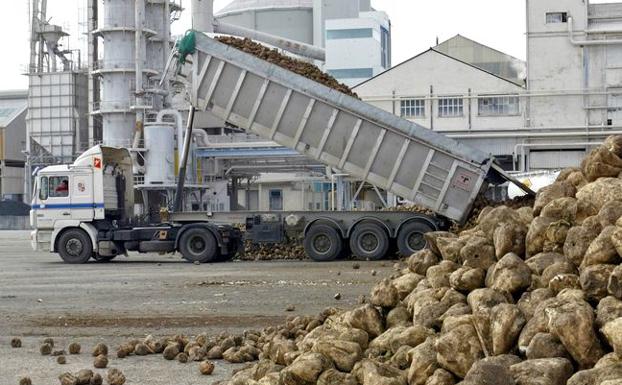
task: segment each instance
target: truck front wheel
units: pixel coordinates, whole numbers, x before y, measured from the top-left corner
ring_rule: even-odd
[[[201,228],[193,228],[184,232],[181,237],[179,243],[179,249],[184,259],[190,262],[197,262],[204,263],[215,262],[218,258],[218,248],[216,240],[212,234],[208,230]]]
[[[304,248],[307,255],[312,259],[316,261],[323,262],[334,260],[340,256],[343,246],[341,238],[336,229],[330,226],[319,224],[320,225],[315,225],[310,228],[304,239]]]
[[[82,264],[87,262],[93,255],[93,246],[90,237],[82,229],[69,229],[62,233],[58,241],[57,250],[64,262],[72,264]]]

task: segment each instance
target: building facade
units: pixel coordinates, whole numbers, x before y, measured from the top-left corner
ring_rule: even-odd
[[[318,64],[342,82],[352,86],[372,77],[389,68],[391,64],[391,32],[390,21],[386,13],[374,10],[370,4],[370,0],[234,0],[215,15],[216,19],[225,23],[236,25],[324,48],[326,49],[326,62]]]
[[[592,4],[583,0],[527,0],[527,66],[523,67],[520,61],[483,45],[458,36],[358,86],[355,90],[364,100],[499,157],[507,168],[523,171],[538,169],[554,169],[577,165],[587,152],[611,134],[622,134],[622,29],[622,3],[608,4]]]
[[[26,130],[27,99],[28,95],[27,91],[6,91],[0,93],[0,200],[6,199],[19,201],[23,198],[24,186],[24,175],[26,140],[27,139]]]
[[[391,27],[388,15],[383,12],[360,12],[358,18],[336,19],[327,20],[325,24],[326,34],[325,46],[326,50],[326,61],[324,70],[340,81],[352,87],[391,68]]]

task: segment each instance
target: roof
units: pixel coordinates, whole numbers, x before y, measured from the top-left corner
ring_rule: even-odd
[[[479,67],[467,62],[458,59],[443,52],[439,51],[434,48],[429,48],[428,50],[424,51],[419,54],[408,59],[389,69],[365,81],[360,83],[353,87],[353,90],[356,91],[356,88],[380,77],[428,53],[435,53],[468,66],[482,72],[519,87],[525,87],[525,84],[519,84],[515,82]]]
[[[27,91],[0,91],[0,128],[6,127],[25,111],[27,107]]]
[[[482,69],[487,72],[492,73],[507,80],[519,85],[524,85],[526,77],[526,62],[500,51],[458,34],[455,36],[437,45],[434,49],[445,54],[461,61]]]
[[[313,8],[313,0],[234,0],[218,12],[217,12],[215,16],[220,17],[232,13],[239,13],[247,10],[270,9],[280,9],[303,8]]]
[[[52,174],[57,173],[61,173],[68,172],[71,168],[67,165],[49,165],[51,166],[47,166],[39,171],[39,173],[44,174],[48,174],[48,173]]]

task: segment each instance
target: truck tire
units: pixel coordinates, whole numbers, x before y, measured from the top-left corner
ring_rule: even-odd
[[[322,262],[332,261],[339,257],[343,248],[343,242],[337,230],[329,225],[318,224],[311,227],[304,238],[304,248],[307,255],[308,256],[315,261]]]
[[[179,243],[179,249],[184,259],[190,262],[208,263],[217,261],[219,256],[217,243],[215,238],[207,229],[201,228],[193,228],[184,232],[181,237]]]
[[[388,253],[390,245],[390,241],[387,232],[381,226],[374,223],[367,223],[356,226],[350,237],[350,247],[354,256],[364,259],[375,260],[383,259]]]
[[[91,239],[85,231],[75,228],[77,229],[70,229],[63,232],[58,240],[57,247],[57,251],[65,263],[74,264],[82,264],[87,262],[93,255],[93,247]]]
[[[399,231],[397,238],[397,244],[399,253],[404,257],[409,257],[416,252],[426,247],[427,243],[424,237],[424,234],[431,231],[435,231],[434,227],[427,223],[422,221],[413,221],[404,225]]]

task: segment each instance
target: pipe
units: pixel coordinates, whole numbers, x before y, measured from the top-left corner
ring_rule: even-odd
[[[300,42],[294,41],[270,34],[253,30],[246,28],[225,23],[214,20],[214,32],[245,37],[266,43],[293,53],[302,56],[322,61],[326,61],[326,55],[324,49]]]
[[[163,123],[163,118],[166,116],[173,116],[175,119],[176,127],[177,143],[178,151],[182,150],[184,137],[183,134],[183,118],[180,111],[172,109],[166,109],[158,112],[157,117],[157,123]],[[180,162],[178,172],[181,168],[181,162]]]
[[[570,15],[567,20],[568,28],[568,35],[570,43],[576,46],[586,46],[609,45],[622,45],[622,39],[604,40],[577,40],[573,37],[575,33],[573,24],[574,20]],[[605,31],[601,33],[606,33]]]
[[[164,1],[164,20],[162,21],[163,25],[163,37],[162,35],[163,42],[162,46],[163,50],[162,55],[162,64],[164,64],[163,71],[159,76],[163,79],[167,78],[166,77],[166,72],[163,72],[167,69],[168,59],[171,55],[171,47],[170,43],[171,37],[171,22],[170,1],[166,0],[168,1]],[[167,94],[161,94],[163,97],[163,106],[169,106],[171,103],[171,98],[168,92],[170,88],[170,84],[166,81],[164,90]],[[160,84],[160,88],[162,87]]]
[[[144,105],[142,95],[144,94],[143,85],[142,47],[144,14],[145,5],[144,0],[135,0],[135,7],[134,19],[135,29],[134,56],[135,64],[135,105],[141,107],[136,109],[136,122],[133,143],[133,148],[138,148],[144,123],[144,112],[141,112],[140,108]]]
[[[145,7],[144,0],[135,0],[135,50],[134,54],[136,78],[135,80],[136,96],[140,95],[144,92],[143,87],[143,70],[142,61],[143,17],[143,11]]]
[[[578,132],[574,133],[570,132],[550,133],[517,133],[513,131],[508,133],[478,134],[455,134],[455,135],[444,133],[444,135],[451,138],[466,139],[482,139],[505,138],[556,138],[579,137],[586,137],[618,135],[622,135],[622,131],[612,131],[590,132]]]
[[[187,124],[182,153],[181,153],[179,174],[174,205],[174,212],[178,212],[182,209],[183,199],[183,193],[186,176],[186,168],[188,160],[188,156],[190,151],[190,147],[192,134],[193,125],[195,113],[195,108],[192,106],[190,106]]]
[[[362,97],[362,100],[366,102],[383,101],[400,101],[406,99],[419,99],[429,101],[433,101],[449,97],[458,97],[464,99],[476,99],[488,97],[516,97],[524,99],[526,98],[541,97],[552,97],[557,96],[561,97],[566,96],[605,96],[615,94],[617,93],[613,91],[581,90],[561,90],[563,91],[551,92],[534,92],[514,93],[478,94],[474,95],[454,94],[449,94],[441,96],[421,95],[382,96],[370,97]]]
[[[201,147],[206,147],[210,146],[208,135],[204,130],[198,130],[193,132],[193,137],[197,138],[197,141]]]

